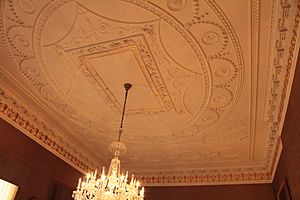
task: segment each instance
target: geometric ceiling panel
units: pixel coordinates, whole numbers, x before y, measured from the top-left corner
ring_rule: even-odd
[[[74,167],[83,172],[108,164],[112,156],[108,151],[109,144],[117,138],[124,94],[123,82],[131,82],[133,86],[128,102],[123,139],[128,149],[122,159],[122,168],[134,173],[142,180],[144,185],[192,185],[254,183],[271,182],[273,177],[281,150],[280,134],[285,114],[299,46],[299,24],[300,2],[295,0],[275,1],[250,0],[237,2],[216,0],[148,0],[100,0],[78,1],[65,0],[55,1],[10,0],[1,2],[0,99],[0,116],[53,153]]]

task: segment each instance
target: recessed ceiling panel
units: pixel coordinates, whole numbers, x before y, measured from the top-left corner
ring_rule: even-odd
[[[124,96],[123,83],[130,82],[133,86],[129,93],[123,141],[127,144],[128,151],[122,158],[122,168],[132,171],[142,179],[145,184],[160,185],[221,184],[271,182],[281,149],[280,134],[284,118],[298,47],[299,0],[288,0],[279,2],[254,0],[240,1],[184,0],[133,0],[45,1],[19,0],[1,2],[1,31],[2,47],[1,52],[9,61],[1,60],[1,116],[29,136],[76,168],[85,171],[108,164],[111,156],[108,151],[108,144],[116,139]]]

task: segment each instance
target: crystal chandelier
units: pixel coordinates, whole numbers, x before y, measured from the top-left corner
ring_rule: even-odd
[[[144,187],[140,190],[140,182],[135,179],[133,174],[129,183],[128,176],[128,172],[121,174],[119,156],[126,151],[126,147],[124,143],[120,142],[121,136],[123,129],[123,125],[125,110],[126,103],[128,94],[128,90],[133,86],[129,83],[124,83],[125,92],[125,96],[121,121],[119,132],[118,141],[114,142],[110,144],[110,151],[114,153],[114,157],[111,161],[107,175],[105,175],[105,168],[103,167],[102,173],[100,177],[97,177],[97,169],[92,173],[87,175],[83,181],[80,177],[78,183],[77,190],[73,191],[72,197],[76,200],[144,200]]]

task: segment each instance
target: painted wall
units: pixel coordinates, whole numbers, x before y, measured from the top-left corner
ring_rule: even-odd
[[[277,193],[282,182],[286,178],[287,178],[290,191],[293,200],[300,200],[300,54],[298,57],[297,66],[293,83],[291,96],[290,97],[288,108],[282,133],[283,152],[282,153],[273,183],[275,193]]]
[[[275,200],[273,190],[271,184],[257,184],[255,185],[238,185],[216,186],[194,186],[186,187],[188,186],[182,187],[153,187],[147,188],[146,193],[147,200],[208,200]]]
[[[66,200],[71,199],[72,188],[76,187],[78,179],[81,174],[76,170],[48,151],[19,131],[1,119],[0,120],[0,178],[8,181],[19,186],[19,189],[16,198],[18,200],[27,200],[31,199],[42,200]]]

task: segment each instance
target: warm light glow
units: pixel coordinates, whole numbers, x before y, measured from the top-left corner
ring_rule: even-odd
[[[125,176],[120,174],[120,160],[116,157],[112,159],[107,176],[105,176],[105,169],[103,168],[101,177],[97,179],[97,170],[91,174],[87,174],[84,183],[81,178],[79,178],[77,190],[73,192],[73,198],[76,200],[95,200],[93,199],[102,200],[144,200],[144,188],[140,188],[140,182],[135,179],[133,174],[130,183],[128,183],[128,172],[126,172]]]
[[[124,87],[126,91],[125,96],[124,105],[122,115],[118,141],[110,143],[110,151],[114,153],[114,157],[111,161],[107,174],[105,173],[105,169],[103,166],[102,172],[99,178],[97,178],[97,168],[94,173],[88,173],[84,179],[79,178],[77,190],[73,191],[72,197],[76,200],[144,200],[144,187],[140,189],[141,183],[134,178],[134,175],[132,175],[130,183],[128,183],[128,171],[125,175],[121,174],[120,161],[118,157],[121,153],[125,153],[126,149],[125,144],[120,142],[122,131],[127,96],[128,90],[133,86],[129,83],[125,83]]]
[[[16,194],[18,189],[18,186],[15,185],[1,179],[0,180],[0,199],[3,200],[14,200]]]

